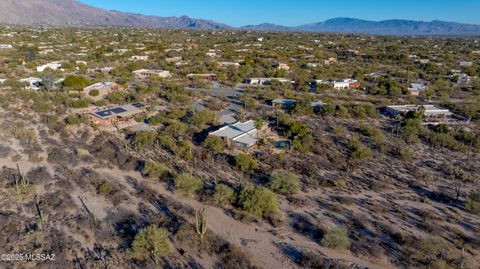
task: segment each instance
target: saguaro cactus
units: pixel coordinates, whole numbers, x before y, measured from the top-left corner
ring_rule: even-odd
[[[202,243],[203,243],[205,235],[207,231],[207,214],[206,209],[202,209],[201,211],[197,210],[196,211],[196,231],[197,233],[200,237]]]

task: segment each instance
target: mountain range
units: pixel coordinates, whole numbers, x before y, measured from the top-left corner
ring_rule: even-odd
[[[250,25],[237,28],[209,20],[191,18],[186,16],[178,17],[164,17],[152,16],[107,10],[87,5],[75,0],[0,0],[0,23],[9,24],[33,25],[70,26],[123,26],[138,27],[208,29],[214,30],[231,29],[260,31],[323,32],[350,33],[359,33],[385,35],[480,35],[480,25],[465,24],[452,22],[434,21],[429,22],[405,20],[387,20],[378,22],[349,18],[335,18],[321,22],[291,27],[267,23],[256,25]]]

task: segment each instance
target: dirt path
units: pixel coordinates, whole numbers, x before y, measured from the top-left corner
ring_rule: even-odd
[[[140,182],[146,183],[149,187],[165,197],[179,202],[194,208],[206,208],[209,214],[208,225],[211,231],[242,249],[251,259],[255,264],[263,268],[300,268],[288,255],[282,252],[282,247],[292,247],[298,251],[310,250],[315,253],[322,254],[331,259],[343,261],[349,264],[354,264],[366,268],[378,269],[385,268],[395,268],[390,264],[378,264],[362,259],[355,257],[348,253],[344,253],[322,247],[309,239],[292,231],[290,228],[286,227],[275,229],[264,223],[244,223],[236,220],[226,214],[223,209],[211,206],[205,205],[193,199],[177,195],[168,190],[165,185],[153,182],[143,178],[140,173],[133,171],[124,171],[117,168],[97,168],[96,171],[103,173],[122,180],[122,185],[129,186],[129,184],[124,177],[131,177]],[[25,172],[32,168],[36,167],[45,166],[48,170],[53,172],[53,166],[45,161],[37,164],[32,164],[26,161],[20,162]],[[14,168],[17,164],[8,159],[0,159],[0,165]]]
[[[195,208],[206,208],[209,216],[208,221],[209,229],[219,236],[220,236],[244,250],[255,264],[263,268],[299,268],[299,266],[285,254],[281,250],[281,246],[289,246],[294,247],[298,250],[309,250],[315,253],[322,254],[331,259],[343,261],[349,264],[355,264],[362,267],[375,269],[392,268],[396,268],[393,264],[385,263],[379,264],[355,257],[348,253],[339,252],[331,249],[325,248],[313,242],[309,239],[292,231],[291,229],[284,227],[277,230],[266,224],[244,223],[236,220],[226,214],[223,209],[211,206],[207,206],[193,199],[177,195],[167,190],[164,184],[157,183],[144,179],[138,172],[132,171],[124,171],[116,168],[112,169],[104,168],[97,171],[106,173],[116,177],[121,176],[126,177],[128,176],[145,183],[154,190],[165,197]]]

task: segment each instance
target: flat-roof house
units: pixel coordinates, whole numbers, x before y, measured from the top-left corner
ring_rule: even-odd
[[[110,93],[117,90],[119,90],[122,88],[117,83],[111,82],[100,82],[89,86],[83,89],[83,94],[92,98],[96,100],[102,99]],[[98,95],[94,96],[90,92],[94,90],[98,91]]]
[[[287,78],[250,78],[246,80],[246,84],[253,85],[267,85],[271,84],[272,81],[277,81],[283,84],[284,83],[293,83],[293,81]]]
[[[272,105],[272,106],[277,107],[284,109],[289,109],[293,107],[297,101],[298,100],[283,98],[278,98],[271,101]],[[324,105],[326,104],[321,101],[313,101],[312,100],[311,105],[313,108],[319,108]]]
[[[236,62],[218,62],[218,65],[220,68],[233,67],[237,68],[240,67],[240,63]]]
[[[422,105],[424,106],[416,105],[399,105],[395,106],[387,106],[385,111],[392,116],[401,115],[409,112],[410,111],[419,111],[422,106],[424,110],[424,116],[426,117],[425,122],[444,122],[448,123],[449,120],[454,117],[454,114],[447,109],[439,106],[433,105]]]
[[[411,95],[416,96],[420,95],[421,92],[424,91],[428,90],[428,87],[425,85],[421,83],[410,83],[410,87],[409,85],[408,90],[410,94]]]
[[[0,44],[0,49],[10,49],[14,47],[10,44]]]
[[[248,149],[252,147],[257,144],[258,140],[257,135],[258,131],[255,125],[255,121],[251,120],[244,122],[237,122],[237,123],[225,126],[214,132],[209,133],[209,135],[218,137],[222,138],[229,147],[233,147],[241,149]]]
[[[286,70],[286,71],[290,70],[290,69],[289,65],[284,63],[280,63],[277,68],[281,70]]]
[[[205,74],[194,74],[192,73],[187,75],[187,78],[192,80],[195,79],[199,79],[209,81],[213,81],[217,79],[216,74],[209,73]]]
[[[461,61],[458,63],[460,67],[469,67],[473,66],[473,62],[463,61]]]
[[[131,104],[126,105],[96,110],[89,114],[90,119],[93,124],[104,127],[113,126],[123,123],[127,122],[133,118],[142,114],[145,112],[145,105],[141,103],[135,103]]]
[[[135,55],[131,57],[131,60],[138,61],[146,61],[150,58],[149,57],[148,55]]]
[[[42,79],[40,78],[34,77],[30,77],[28,78],[20,79],[19,81],[24,83],[28,83],[28,85],[24,88],[31,90],[39,90],[42,83]]]
[[[110,73],[113,69],[113,67],[91,67],[93,68],[88,68],[87,71],[89,73]]]
[[[36,68],[37,72],[44,72],[46,69],[57,70],[62,66],[62,64],[57,62],[54,62],[39,66]]]
[[[167,78],[171,76],[169,71],[163,70],[158,70],[140,69],[142,70],[137,70],[132,72],[135,76],[136,77],[142,79],[151,77],[155,77]]]
[[[333,88],[337,90],[341,90],[353,88],[358,88],[360,85],[357,80],[353,79],[342,79],[344,80],[334,81],[332,84]]]

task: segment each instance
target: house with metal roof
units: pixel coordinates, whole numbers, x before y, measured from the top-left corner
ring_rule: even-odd
[[[257,144],[258,140],[257,135],[258,131],[255,125],[255,121],[250,120],[245,122],[237,122],[237,123],[225,126],[216,131],[210,133],[208,135],[222,138],[229,147],[233,147],[241,149],[248,149],[252,147]]]

